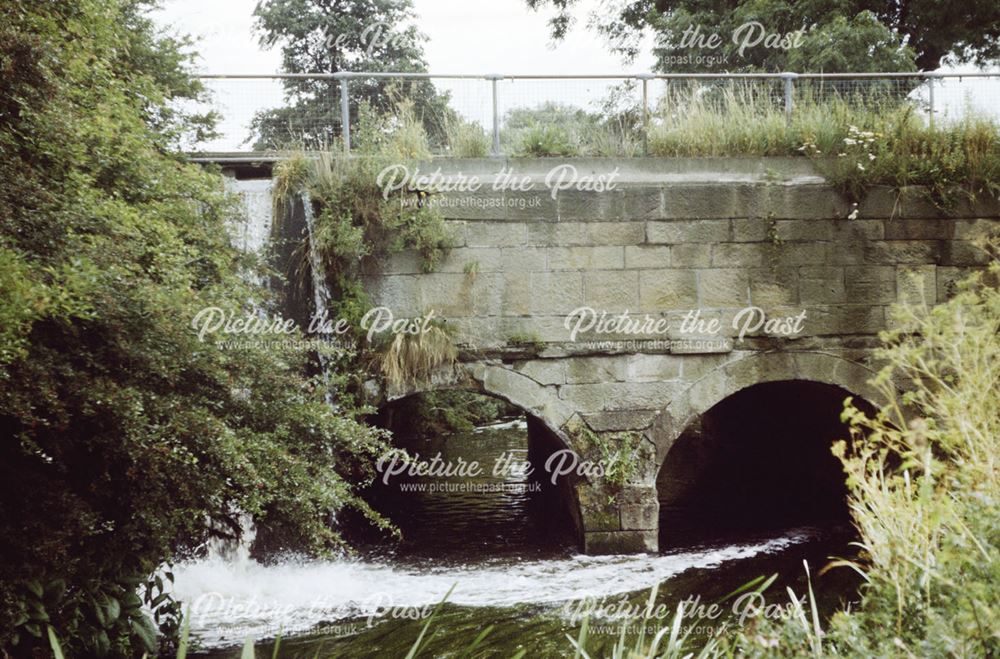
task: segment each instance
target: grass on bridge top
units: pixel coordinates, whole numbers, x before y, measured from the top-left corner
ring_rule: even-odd
[[[934,203],[945,208],[961,196],[973,199],[983,196],[1000,197],[1000,123],[968,111],[958,120],[939,119],[932,126],[919,102],[888,89],[853,93],[836,89],[802,89],[797,93],[790,119],[775,92],[754,84],[736,82],[721,86],[680,86],[660,98],[644,132],[641,113],[635,108],[596,113],[550,103],[529,110],[521,109],[507,113],[501,131],[501,152],[512,157],[789,157],[810,158],[822,174],[853,201],[859,201],[870,186],[926,186]],[[481,125],[456,118],[443,122],[441,135],[428,135],[412,104],[402,100],[392,112],[377,117],[370,108],[362,109],[352,135],[352,155],[377,154],[397,161],[428,158],[439,152],[458,159],[488,157],[492,142]],[[333,145],[327,146],[332,154],[340,151]]]
[[[774,97],[749,84],[732,84],[720,89],[680,90],[661,99],[659,109],[651,116],[644,150],[641,125],[620,115],[603,117],[553,106],[541,112],[531,128],[509,135],[505,152],[523,156],[635,156],[644,154],[659,157],[795,156],[813,158],[822,174],[854,200],[859,200],[870,185],[927,186],[935,202],[944,205],[954,200],[955,194],[1000,196],[1000,124],[968,112],[961,120],[930,124],[915,101],[886,94],[882,96],[835,93],[803,93],[796,100],[790,120]],[[482,155],[455,148],[452,155]]]

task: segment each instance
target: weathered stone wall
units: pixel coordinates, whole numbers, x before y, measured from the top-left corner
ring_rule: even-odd
[[[847,220],[854,208],[801,161],[575,161],[580,174],[605,174],[620,166],[615,189],[601,192],[563,189],[553,196],[543,183],[549,162],[459,161],[444,163],[444,171],[478,172],[485,182],[502,166],[531,176],[536,185],[528,191],[449,192],[430,197],[446,215],[455,245],[437,271],[423,274],[415,254],[398,254],[365,279],[374,300],[402,317],[432,311],[456,329],[463,363],[454,373],[441,373],[430,386],[460,386],[502,396],[531,412],[576,451],[594,453],[586,433],[640,432],[645,443],[644,463],[627,486],[616,489],[611,509],[604,484],[581,480],[576,488],[587,552],[655,550],[657,536],[656,469],[686,424],[730,394],[757,382],[802,379],[834,384],[878,402],[868,383],[878,332],[891,324],[889,306],[898,301],[944,300],[963,275],[986,264],[989,256],[970,242],[972,235],[998,225],[1000,206],[995,202],[960,206],[948,214],[928,203],[919,190],[874,189]],[[565,316],[579,307],[637,318],[666,319],[669,330],[662,335],[583,332],[572,341]],[[792,318],[805,311],[800,332],[788,337],[757,331],[739,340],[733,318],[747,306],[760,307],[770,318]],[[677,342],[702,336],[679,331],[683,316],[693,310],[722,324],[710,343]]]

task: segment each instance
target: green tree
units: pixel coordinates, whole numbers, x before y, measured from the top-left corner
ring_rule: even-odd
[[[426,72],[421,44],[426,38],[410,22],[414,17],[411,0],[362,0],[355,2],[315,0],[262,0],[254,11],[261,45],[266,48],[281,47],[283,70],[288,73],[389,72]],[[332,142],[342,134],[340,107],[340,83],[335,79],[284,79],[286,106],[258,114],[254,121],[258,149],[281,147],[292,144],[314,148]],[[356,118],[362,101],[381,113],[391,110],[395,102],[405,98],[413,101],[415,109],[432,138],[439,138],[452,114],[447,107],[447,96],[438,94],[428,80],[393,81],[367,78],[350,81],[349,95],[352,121]]]
[[[191,321],[206,306],[240,317],[268,302],[243,274],[261,265],[232,247],[226,228],[236,206],[223,190],[221,177],[186,162],[174,146],[211,128],[211,119],[171,111],[172,99],[201,93],[189,76],[183,42],[157,33],[142,14],[149,6],[141,0],[81,0],[72,3],[13,0],[0,4],[0,286],[0,620],[0,655],[29,656],[47,645],[45,626],[52,625],[70,656],[136,656],[156,650],[157,630],[176,633],[179,606],[163,593],[168,575],[154,576],[160,566],[210,535],[239,535],[238,517],[244,512],[286,543],[321,552],[340,543],[327,521],[331,511],[352,506],[368,513],[350,483],[364,483],[372,456],[384,450],[384,435],[360,422],[363,410],[345,393],[347,373],[332,377],[328,385],[304,376],[311,354],[296,347],[226,349],[218,335],[197,336]],[[324,404],[325,391],[332,390],[334,407]],[[137,592],[156,616],[150,619]]]
[[[612,12],[592,17],[591,25],[606,38],[612,50],[631,60],[638,54],[641,36],[652,33],[658,38],[655,50],[658,71],[697,70],[821,70],[825,71],[936,70],[944,58],[984,65],[1000,58],[1000,5],[993,0],[972,0],[961,4],[961,12],[953,5],[935,0],[906,0],[886,3],[867,0],[731,0],[725,3],[712,0],[620,0]],[[786,35],[804,29],[796,48],[767,48],[763,39],[739,53],[739,45],[733,41],[733,31],[752,20],[760,23],[764,31]],[[530,8],[555,7],[556,15],[550,22],[554,39],[562,38],[571,25],[578,0],[525,0]],[[722,42],[711,50],[692,48],[690,37],[682,48],[685,31],[697,25],[705,37],[717,32]],[[722,55],[720,60],[678,63],[677,56]],[[752,44],[760,32],[748,35]]]

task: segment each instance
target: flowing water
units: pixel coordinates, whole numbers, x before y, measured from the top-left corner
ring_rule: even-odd
[[[316,231],[313,207],[308,193],[304,191],[301,195],[305,225],[309,244],[308,250],[313,291],[313,310],[316,317],[322,318],[326,317],[331,294],[325,278],[322,274],[325,270],[319,252],[315,247],[316,243]]]
[[[237,179],[228,177],[224,179],[228,191],[238,194],[241,200],[242,212],[239,217],[240,221],[233,222],[229,228],[234,244],[245,252],[264,255],[267,250],[273,222],[272,179]],[[264,283],[260,277],[254,276],[254,282]]]
[[[777,573],[782,577],[766,596],[777,604],[788,603],[783,584],[804,593],[804,558],[817,569],[832,555],[847,555],[850,533],[831,526],[802,527],[756,535],[709,539],[672,547],[657,555],[585,556],[577,552],[555,491],[537,492],[522,468],[527,460],[526,431],[523,420],[441,437],[407,440],[406,449],[427,459],[440,453],[444,459],[474,461],[486,467],[480,476],[401,477],[368,493],[374,506],[390,515],[405,533],[402,543],[372,542],[357,556],[328,561],[288,558],[264,565],[248,558],[247,547],[224,554],[217,548],[206,558],[177,566],[175,594],[191,607],[191,631],[206,657],[239,657],[238,647],[248,635],[259,641],[260,656],[272,656],[267,640],[282,635],[281,656],[404,657],[434,607],[447,596],[447,601],[434,621],[434,633],[424,656],[437,656],[462,649],[493,624],[482,646],[489,656],[510,656],[523,647],[532,658],[573,655],[566,634],[577,635],[584,599],[600,604],[591,621],[591,646],[599,652],[616,642],[623,614],[645,605],[651,587],[660,583],[657,600],[671,614],[678,601],[690,596],[714,602],[752,578]],[[824,609],[829,611],[856,590],[856,582],[845,569],[813,579]],[[690,621],[698,635],[745,614],[735,601],[727,601],[722,619]],[[669,614],[654,621],[669,626]]]

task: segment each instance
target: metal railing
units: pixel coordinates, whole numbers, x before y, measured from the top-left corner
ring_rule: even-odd
[[[505,150],[504,132],[524,131],[524,124],[548,112],[557,124],[574,111],[590,117],[631,116],[643,141],[656,117],[670,110],[671,100],[703,94],[705,90],[738,83],[782,112],[790,125],[801,99],[821,100],[833,94],[858,104],[875,97],[912,100],[932,125],[937,117],[955,117],[971,110],[981,114],[997,113],[1000,106],[1000,73],[981,72],[801,73],[702,73],[574,75],[437,74],[405,72],[343,72],[328,74],[223,74],[199,76],[213,93],[213,107],[222,118],[223,139],[200,147],[203,151],[275,150],[295,141],[335,143],[350,154],[352,146],[352,126],[358,121],[359,101],[386,96],[421,99],[421,113],[442,115],[483,129],[490,156],[517,150],[509,140]],[[438,144],[447,153],[448,144]]]

